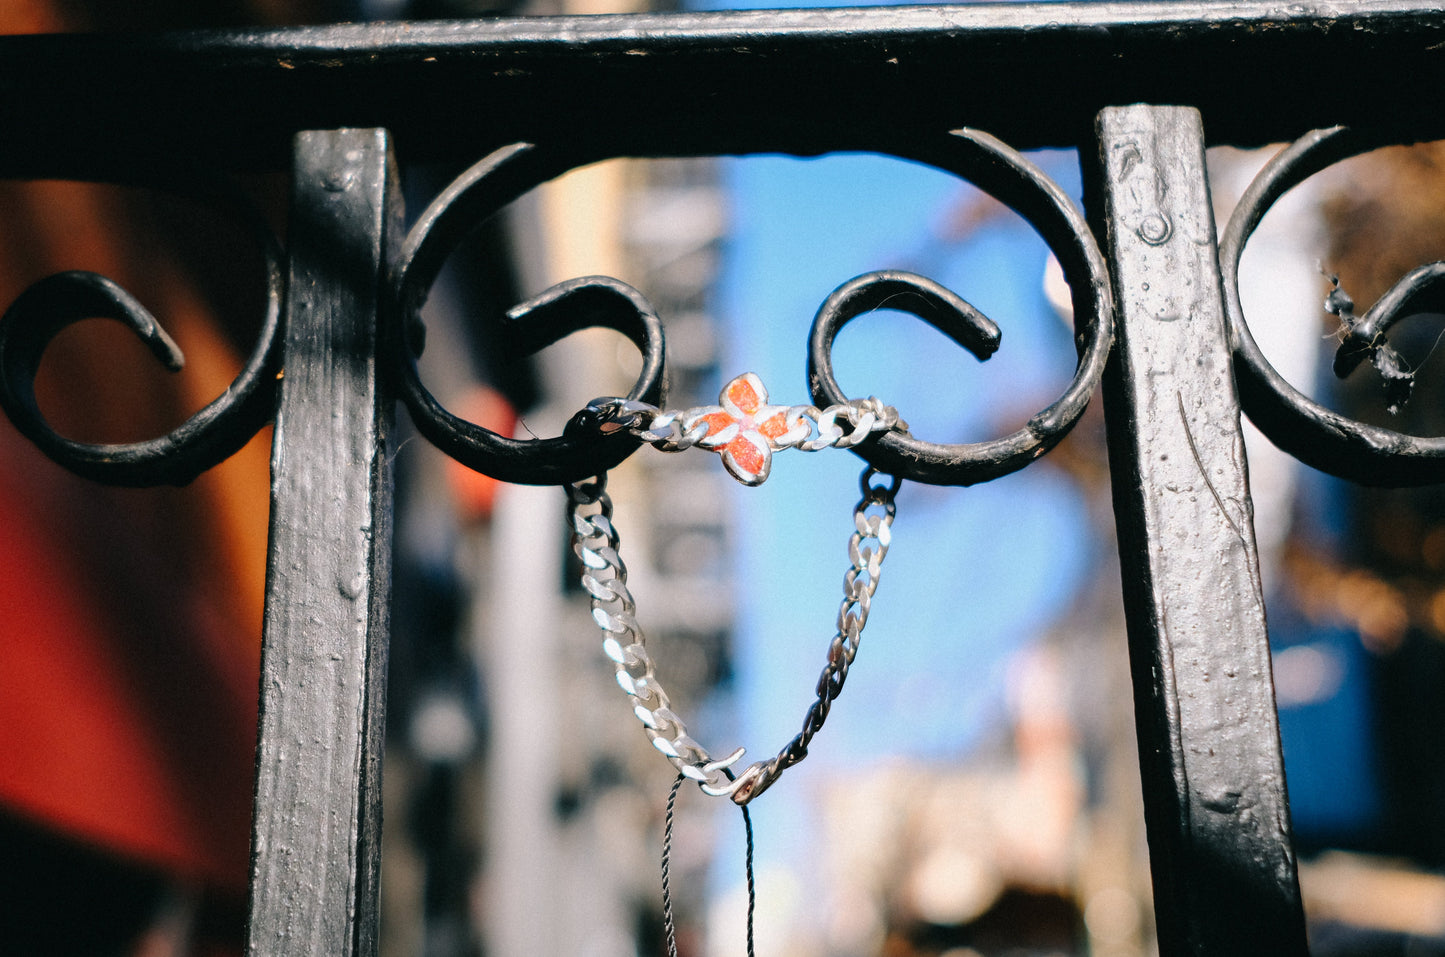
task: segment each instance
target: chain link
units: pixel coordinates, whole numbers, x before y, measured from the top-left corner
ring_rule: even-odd
[[[889,485],[872,485],[876,470],[868,467],[861,476],[862,497],[854,511],[855,530],[847,547],[852,567],[844,574],[844,593],[826,663],[817,683],[815,702],[808,709],[801,732],[771,760],[754,763],[736,776],[730,769],[745,753],[741,747],[719,761],[690,736],[658,679],[636,613],[636,604],[627,586],[627,571],[620,555],[620,539],[612,520],[612,504],[602,476],[566,486],[571,508],[573,547],[583,566],[581,582],[589,597],[592,617],[603,633],[603,651],[614,664],[617,682],[627,695],[652,744],[684,776],[696,782],[706,794],[726,797],[743,806],[774,783],[783,770],[802,760],[814,735],[821,728],[855,658],[890,542],[899,480],[895,475]]]
[[[587,429],[605,434],[624,432],[663,451],[677,452],[696,447],[719,453],[732,476],[747,485],[759,485],[769,476],[772,453],[791,447],[814,452],[826,448],[857,446],[875,432],[895,431],[906,434],[908,428],[894,408],[873,397],[844,402],[821,409],[811,405],[779,406],[767,403],[767,390],[757,374],[745,373],[728,382],[718,395],[721,404],[666,411],[640,401],[614,397],[596,398],[573,419],[570,429]]]
[[[725,411],[719,406],[705,406],[679,410],[664,410],[643,402],[614,397],[603,397],[590,402],[587,410],[595,427],[604,432],[623,431],[663,451],[678,452],[699,446],[710,449],[731,441],[738,434],[736,429],[722,429],[709,434],[710,424],[707,419]],[[907,430],[897,410],[873,397],[848,401],[822,409],[809,405],[788,406],[784,413],[785,432],[769,441],[773,449],[797,448],[806,451],[857,446],[874,431]]]

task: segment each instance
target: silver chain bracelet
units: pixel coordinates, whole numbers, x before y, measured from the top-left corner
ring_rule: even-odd
[[[666,411],[642,402],[613,397],[594,399],[586,410],[595,427],[603,432],[623,431],[664,451],[679,452],[695,446],[719,452],[729,473],[746,486],[760,485],[770,473],[772,453],[789,447],[813,452],[827,447],[854,447],[874,432],[908,430],[895,409],[871,397],[818,409],[812,405],[786,406],[769,405],[767,391],[756,373],[745,373],[731,380],[720,393],[720,405]]]
[[[567,485],[571,511],[573,547],[583,566],[581,582],[589,596],[592,617],[604,634],[603,651],[615,666],[616,677],[655,748],[708,795],[726,796],[742,807],[773,784],[783,771],[805,758],[810,741],[823,724],[855,658],[890,542],[900,480],[895,475],[887,485],[873,485],[876,470],[868,467],[860,479],[862,496],[854,510],[855,530],[847,545],[851,565],[844,577],[844,595],[814,701],[806,713],[802,730],[774,758],[754,763],[737,775],[730,769],[745,753],[741,747],[718,761],[688,733],[657,676],[630,591],[604,475]],[[722,392],[722,406],[667,412],[626,400],[599,399],[588,408],[602,413],[598,428],[622,428],[671,452],[695,445],[720,452],[729,471],[746,485],[759,485],[769,473],[771,452],[792,446],[807,450],[856,444],[873,431],[903,427],[895,410],[871,399],[818,410],[811,407],[766,406],[766,393],[757,377],[750,373],[732,380]],[[837,423],[840,418],[849,424],[846,433]]]

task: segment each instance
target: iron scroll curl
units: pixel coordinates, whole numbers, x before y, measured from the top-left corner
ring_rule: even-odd
[[[421,382],[416,360],[425,342],[419,311],[444,262],[467,232],[532,188],[579,165],[605,157],[520,142],[494,151],[459,177],[431,203],[407,237],[390,279],[388,335],[397,390],[419,431],[445,453],[473,469],[501,480],[526,484],[566,484],[609,470],[641,444],[624,430],[586,429],[578,418],[563,436],[522,441],[498,435],[447,411]],[[1007,437],[969,445],[936,445],[897,432],[866,440],[853,450],[878,469],[930,484],[971,485],[1013,472],[1050,450],[1072,427],[1094,393],[1112,342],[1112,295],[1106,265],[1078,206],[1034,164],[995,138],[976,130],[962,129],[909,141],[906,148],[884,148],[881,152],[928,164],[972,182],[1022,215],[1056,253],[1070,287],[1076,319],[1077,371],[1061,397]],[[662,324],[640,293],[616,279],[592,276],[565,282],[508,311],[508,348],[526,355],[586,326],[605,326],[624,332],[643,354],[643,368],[627,399],[661,405],[664,369]],[[922,317],[985,360],[997,348],[998,327],[962,298],[924,277],[889,271],[866,274],[844,285],[825,302],[813,326],[808,359],[809,390],[821,406],[847,401],[832,375],[829,351],[836,332],[849,320],[903,291],[911,294],[888,304]]]
[[[0,404],[16,428],[56,463],[83,477],[106,484],[135,487],[187,484],[243,447],[274,415],[280,357],[280,332],[285,286],[284,252],[259,210],[238,190],[209,182],[184,192],[223,207],[239,218],[258,244],[263,258],[266,305],[257,342],[240,372],[224,392],[166,435],[134,443],[110,444],[80,442],[61,436],[47,422],[35,396],[35,380],[46,348],[66,327],[89,318],[107,318],[124,324],[145,344],[154,357],[173,373],[184,367],[183,353],[155,317],[134,297],[112,280],[88,271],[70,271],[54,274],[29,286],[0,318]]]
[[[563,484],[607,471],[625,459],[641,443],[625,435],[570,429],[562,436],[529,440],[505,437],[447,411],[422,383],[416,361],[425,344],[420,309],[445,260],[468,231],[535,186],[566,171],[572,164],[532,144],[518,143],[494,151],[462,174],[429,205],[407,236],[391,275],[390,315],[386,317],[388,343],[398,392],[417,428],[436,447],[469,468],[506,482],[546,485]],[[642,353],[642,368],[628,398],[659,405],[664,395],[664,342],[661,321],[642,295],[629,285],[608,277],[593,276],[566,281],[507,311],[508,348],[525,356],[586,327],[608,327],[624,333]]]
[[[923,441],[903,432],[878,433],[852,450],[877,470],[929,484],[966,486],[992,480],[1019,470],[1054,447],[1072,428],[1083,413],[1101,377],[1113,340],[1112,290],[1105,261],[1077,205],[1032,162],[992,136],[975,130],[959,129],[928,157],[931,163],[957,172],[1019,213],[1035,228],[1058,258],[1071,291],[1078,358],[1074,376],[1060,397],[1009,435],[973,444],[942,444]],[[999,346],[998,326],[965,301],[931,280],[901,272],[880,272],[858,277],[838,288],[821,306],[809,334],[808,377],[812,396],[819,406],[846,400],[833,374],[831,351],[836,334],[851,320],[883,305],[919,316],[985,361]],[[981,335],[985,323],[992,333]]]
[[[1225,305],[1234,354],[1235,376],[1242,408],[1256,426],[1278,447],[1308,465],[1338,477],[1376,486],[1408,486],[1445,482],[1445,437],[1419,437],[1353,420],[1322,406],[1295,388],[1274,369],[1253,338],[1240,303],[1238,273],[1243,248],[1267,211],[1290,189],[1337,162],[1399,141],[1388,135],[1340,126],[1310,132],[1270,159],[1242,196],[1220,241],[1219,254]],[[1337,376],[1345,377],[1369,357],[1379,362],[1392,360],[1385,336],[1394,323],[1424,311],[1441,311],[1445,304],[1445,262],[1416,267],[1398,281],[1361,317],[1347,320],[1334,365]]]

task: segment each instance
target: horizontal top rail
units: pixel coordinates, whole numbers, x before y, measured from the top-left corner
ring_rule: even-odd
[[[1416,139],[1436,138],[1445,119],[1445,13],[1435,3],[1404,0],[1341,0],[1287,5],[1263,2],[1034,3],[477,20],[111,36],[0,37],[0,175],[128,179],[160,163],[184,162],[233,169],[285,169],[291,136],[303,128],[388,127],[404,160],[463,161],[504,142],[569,137],[588,143],[597,156],[784,151],[804,154],[842,149],[885,149],[922,131],[977,126],[1022,149],[1085,143],[1100,107],[1136,102],[1189,104],[1201,109],[1210,141],[1252,145],[1291,139],[1311,128],[1342,123],[1385,125]]]

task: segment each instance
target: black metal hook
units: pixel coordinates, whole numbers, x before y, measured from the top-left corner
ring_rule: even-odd
[[[838,287],[821,306],[810,330],[808,356],[809,389],[818,406],[838,405],[849,400],[835,379],[831,353],[837,333],[854,318],[884,307],[916,315],[985,362],[999,347],[1001,334],[998,325],[953,291],[923,276],[903,271],[878,271],[859,276]],[[875,469],[921,481],[951,484],[948,467],[957,462],[958,447],[920,441],[905,433],[886,432],[865,441],[855,451]]]
[[[592,430],[570,429],[563,436],[525,441],[502,436],[448,412],[422,384],[415,360],[421,345],[419,310],[443,262],[465,234],[532,187],[567,169],[566,163],[530,144],[515,144],[493,152],[463,174],[428,207],[407,238],[393,277],[391,340],[399,397],[404,401],[418,430],[441,451],[472,469],[506,482],[542,485],[564,484],[607,471],[635,451],[641,442],[622,432],[607,434]],[[642,353],[643,366],[628,398],[661,405],[664,394],[664,342],[662,326],[654,310],[636,289],[614,278],[595,276],[566,281],[509,310],[505,346],[519,356],[531,354],[582,328],[603,327],[622,332]]]
[[[412,371],[402,377],[401,392],[418,430],[442,451],[472,469],[506,482],[543,485],[564,484],[604,472],[621,462],[642,443],[623,432],[605,433],[597,430],[569,428],[562,437],[521,440],[500,435],[448,412],[426,389],[415,372],[415,357],[408,355],[407,364]],[[509,331],[515,331],[507,346],[520,356],[533,353],[582,328],[603,327],[623,332],[643,356],[642,368],[628,398],[658,405],[663,401],[664,340],[661,321],[636,289],[610,277],[585,277],[560,283],[508,311]]]
[[[1445,437],[1418,437],[1350,419],[1320,405],[1296,389],[1273,368],[1253,338],[1239,301],[1238,270],[1244,246],[1265,214],[1282,195],[1311,176],[1344,159],[1400,141],[1393,133],[1335,127],[1310,132],[1272,158],[1246,189],[1219,241],[1219,259],[1226,311],[1232,337],[1235,376],[1243,411],[1272,442],[1304,463],[1338,477],[1380,487],[1431,484],[1445,481]],[[1439,308],[1444,292],[1445,265],[1437,263],[1416,268],[1394,285],[1358,322],[1346,321],[1346,334],[1335,359],[1335,372],[1343,377],[1355,369],[1366,356],[1389,363],[1394,354],[1385,351],[1385,332],[1397,321],[1426,307]],[[1335,298],[1336,309],[1350,311],[1354,305]],[[1397,383],[1395,398],[1400,397],[1402,383]]]
[[[658,404],[662,401],[664,335],[660,320],[646,299],[632,286],[607,276],[588,276],[555,284],[536,296],[508,310],[510,345],[520,354],[534,353],[581,329],[593,327],[611,328],[626,335],[643,355],[643,365],[629,399]]]
[[[972,182],[1019,212],[1041,235],[1057,255],[1072,289],[1079,359],[1073,379],[1061,397],[1010,435],[976,444],[936,444],[896,432],[879,433],[853,449],[874,468],[928,484],[971,485],[1014,472],[1045,453],[1069,432],[1085,408],[1101,375],[1112,341],[1112,300],[1105,262],[1076,205],[1034,164],[993,137],[975,130],[957,130],[915,154]],[[831,348],[838,330],[858,315],[884,306],[917,315],[985,361],[999,347],[999,328],[968,302],[930,279],[904,272],[886,271],[863,275],[839,287],[819,309],[810,335],[808,364],[810,390],[817,405],[847,401],[832,372]]]
[[[226,189],[214,197],[240,213],[262,245],[266,272],[267,308],[257,344],[242,371],[221,395],[164,436],[136,443],[98,444],[67,440],[50,427],[38,405],[33,387],[45,349],[64,328],[87,318],[109,318],[128,326],[170,371],[179,371],[185,362],[180,349],[146,308],[115,282],[92,272],[72,271],[53,275],[30,285],[0,318],[0,403],[16,428],[53,460],[80,476],[108,484],[126,486],[183,485],[237,452],[274,414],[284,282],[281,247],[258,212],[236,192]]]
[[[1413,389],[1415,372],[1407,367],[1403,359],[1387,342],[1389,330],[1402,319],[1428,312],[1438,313],[1445,309],[1445,262],[1434,262],[1415,268],[1400,279],[1361,317],[1354,314],[1354,303],[1337,282],[1326,302],[1326,309],[1341,318],[1343,336],[1334,356],[1333,370],[1337,378],[1346,378],[1368,357],[1381,377],[1391,412],[1398,412],[1408,400]]]

